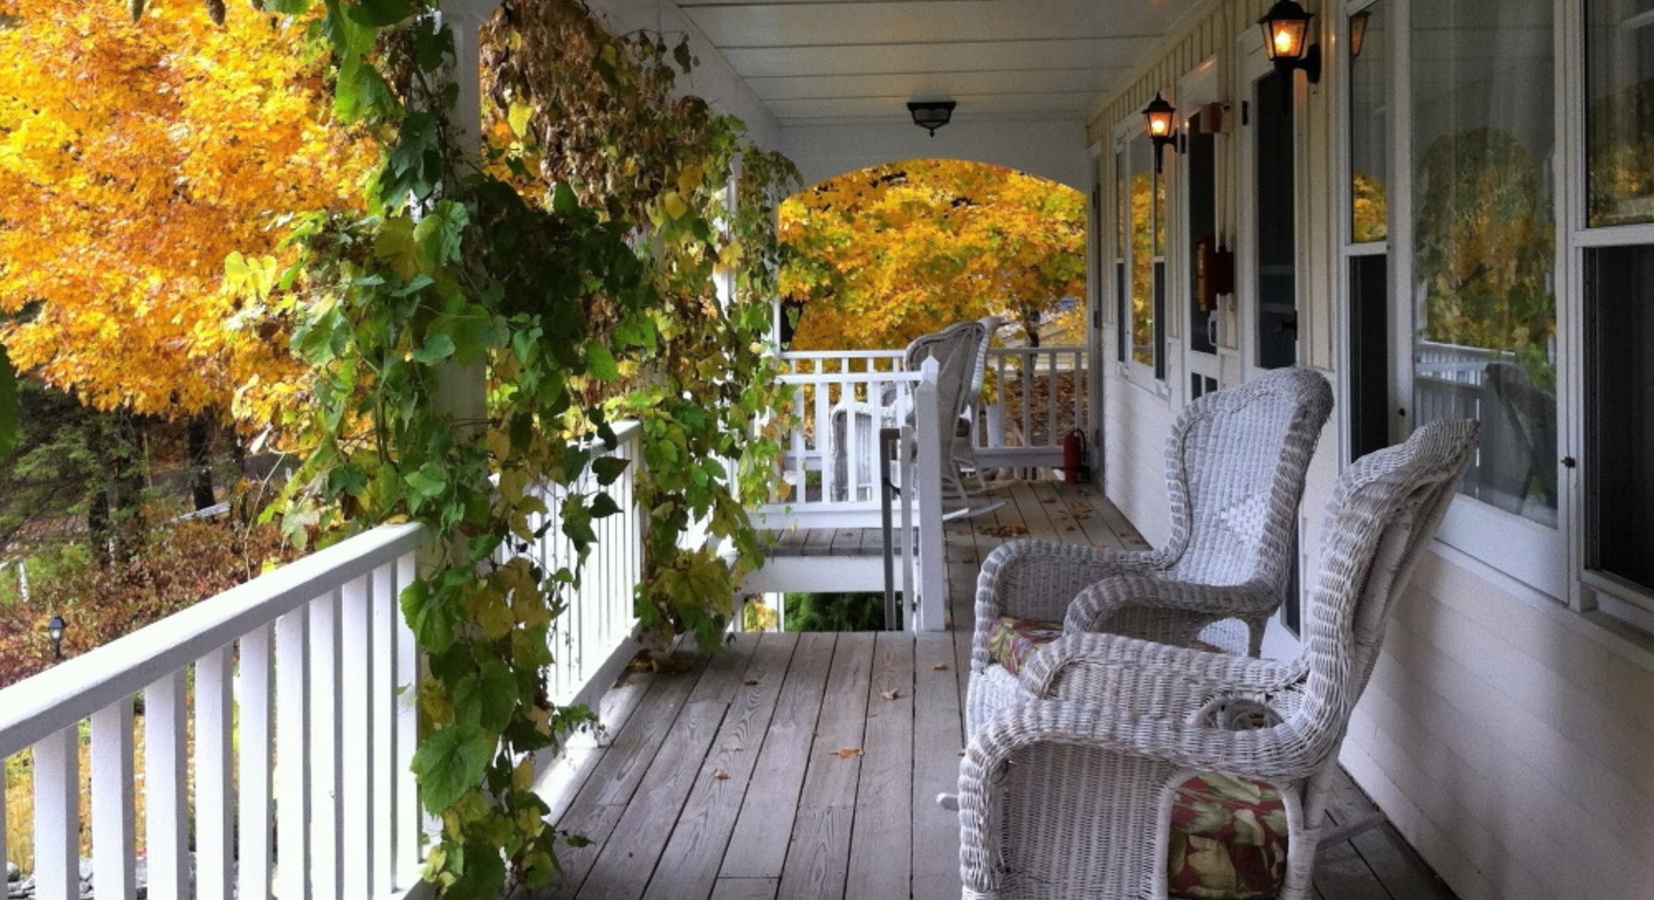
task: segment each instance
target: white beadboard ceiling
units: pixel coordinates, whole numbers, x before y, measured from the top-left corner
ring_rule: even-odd
[[[813,0],[677,0],[678,11],[697,29],[783,127],[841,124],[882,124],[908,121],[907,100],[952,99],[958,103],[955,122],[1082,119],[1091,103],[1105,93],[1201,0]]]

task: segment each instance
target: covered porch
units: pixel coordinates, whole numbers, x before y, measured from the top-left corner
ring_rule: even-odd
[[[770,900],[774,898],[903,898],[946,900],[960,896],[958,815],[935,804],[936,795],[956,790],[977,561],[1003,540],[1023,536],[1129,548],[1143,545],[1133,526],[1092,486],[1033,480],[997,488],[1006,503],[990,515],[951,522],[946,529],[950,629],[944,632],[734,634],[723,656],[689,661],[687,672],[625,674],[607,694],[600,709],[606,732],[598,740],[582,736],[543,777],[539,788],[550,801],[560,826],[594,842],[561,858],[567,881],[531,895],[536,898],[657,898],[675,900]],[[1453,893],[1425,866],[1353,782],[1340,772],[1335,824],[1381,820],[1349,840],[1322,845],[1316,873],[1317,896],[1329,900],[1451,900]]]

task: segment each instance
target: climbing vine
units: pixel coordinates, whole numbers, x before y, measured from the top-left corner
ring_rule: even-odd
[[[487,28],[486,67],[495,71],[482,154],[461,152],[451,121],[453,40],[423,0],[320,0],[326,12],[316,33],[334,59],[337,112],[383,141],[383,163],[363,214],[320,213],[297,221],[289,241],[299,260],[231,257],[225,283],[247,301],[293,310],[293,346],[314,376],[286,426],[307,453],[284,498],[283,524],[296,538],[329,541],[387,520],[413,520],[430,527],[437,546],[400,602],[429,664],[417,696],[426,732],[413,761],[424,804],[443,826],[425,873],[451,897],[492,897],[511,885],[543,886],[555,874],[559,834],[534,790],[534,756],[591,714],[553,705],[543,690],[551,623],[574,598],[579,566],[548,572],[523,555],[541,535],[548,486],[568,486],[588,470],[607,488],[627,465],[606,455],[620,417],[640,420],[643,444],[636,499],[646,518],[645,570],[635,608],[658,648],[675,632],[716,648],[741,570],[757,562],[757,543],[746,509],[770,490],[784,417],[774,364],[763,348],[779,248],[773,234],[773,205],[796,176],[787,161],[749,145],[740,123],[672,90],[693,63],[686,46],[656,34],[609,37],[576,2],[507,4]],[[566,492],[555,517],[583,559],[595,540],[594,521],[621,511],[611,496]],[[472,415],[442,400],[467,380],[488,400]],[[311,0],[265,0],[272,14],[303,12]],[[733,561],[720,556],[703,535],[722,539]]]

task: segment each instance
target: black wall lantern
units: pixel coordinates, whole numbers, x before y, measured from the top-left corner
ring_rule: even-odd
[[[47,635],[52,644],[54,659],[59,660],[63,659],[61,645],[65,630],[65,622],[61,616],[53,615],[48,621],[46,628]]]
[[[952,113],[956,106],[956,101],[908,101],[907,106],[915,124],[928,130],[933,138],[936,131],[950,122]]]
[[[1258,22],[1263,31],[1266,56],[1274,62],[1277,69],[1289,72],[1293,69],[1302,69],[1310,83],[1318,83],[1321,65],[1320,45],[1308,45],[1310,15],[1296,0],[1278,0]]]
[[[1176,110],[1158,91],[1155,97],[1142,111],[1145,121],[1145,131],[1154,144],[1155,170],[1158,175],[1162,170],[1162,150],[1168,144],[1174,144],[1177,136],[1176,121]]]

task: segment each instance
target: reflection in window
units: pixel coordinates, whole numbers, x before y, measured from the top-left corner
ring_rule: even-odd
[[[1435,419],[1473,417],[1482,420],[1481,446],[1462,489],[1485,502],[1552,526],[1556,521],[1555,302],[1552,271],[1554,235],[1550,170],[1554,146],[1553,122],[1552,5],[1548,0],[1443,0],[1416,23],[1412,42],[1414,266],[1416,308],[1415,387],[1418,425]]]
[[[1386,2],[1379,0],[1350,18],[1350,113],[1351,241],[1357,243],[1383,241],[1387,234],[1387,146],[1389,62],[1389,43],[1386,33]]]
[[[1587,107],[1587,217],[1591,227],[1654,221],[1654,10],[1648,2],[1630,3],[1625,0],[1588,0],[1586,5]]]
[[[1155,363],[1154,342],[1154,259],[1161,240],[1161,232],[1156,222],[1156,213],[1160,200],[1157,177],[1153,170],[1153,147],[1147,135],[1139,135],[1130,142],[1129,203],[1131,241],[1130,254],[1131,278],[1130,307],[1130,328],[1133,360],[1151,368]]]
[[[1116,273],[1115,288],[1115,313],[1116,359],[1123,363],[1128,358],[1127,341],[1129,290],[1127,275],[1128,260],[1127,237],[1130,230],[1128,212],[1128,158],[1124,150],[1116,153],[1114,171],[1115,175],[1114,196],[1116,204],[1114,226],[1116,241],[1115,264]]]

